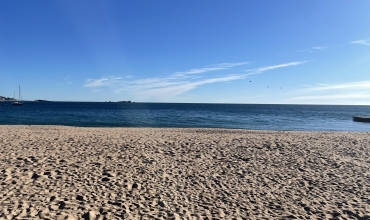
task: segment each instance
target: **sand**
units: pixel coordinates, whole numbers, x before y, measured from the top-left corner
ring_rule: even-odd
[[[223,129],[163,129],[141,128],[86,128],[55,126],[0,126],[0,219],[187,219],[370,219],[370,133],[338,133],[263,131],[254,131]]]

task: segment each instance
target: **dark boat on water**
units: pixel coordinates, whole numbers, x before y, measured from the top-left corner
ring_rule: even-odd
[[[370,116],[354,116],[353,119],[353,121],[360,122],[370,122]]]
[[[39,100],[35,100],[35,102],[50,102],[52,101],[37,99]]]

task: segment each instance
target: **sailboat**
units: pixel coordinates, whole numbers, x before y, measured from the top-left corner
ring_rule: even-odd
[[[23,102],[21,100],[21,90],[19,85],[19,99],[17,101],[13,101],[12,104],[13,105],[23,105]],[[15,94],[13,95],[15,96]],[[15,99],[15,97],[13,98]]]

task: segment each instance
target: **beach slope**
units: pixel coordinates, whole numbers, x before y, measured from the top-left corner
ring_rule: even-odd
[[[285,219],[289,218],[320,219],[370,219],[370,133],[254,131],[223,129],[95,128],[86,128],[55,126],[0,126],[0,219],[167,219]]]

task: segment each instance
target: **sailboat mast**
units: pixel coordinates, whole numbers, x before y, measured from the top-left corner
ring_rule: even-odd
[[[19,87],[19,102],[21,99],[21,93],[20,84]]]

